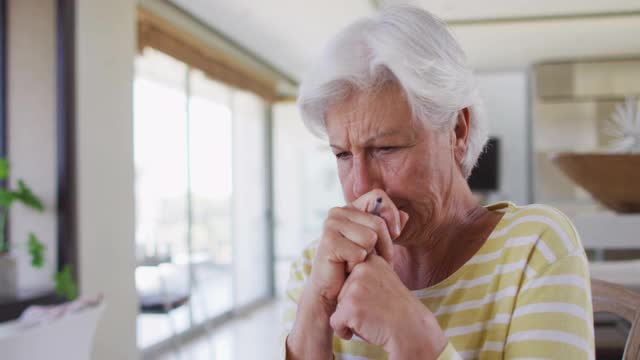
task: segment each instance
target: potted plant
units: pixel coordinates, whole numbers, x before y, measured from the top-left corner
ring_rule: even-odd
[[[7,237],[6,227],[9,211],[13,204],[19,203],[38,212],[44,212],[43,202],[36,196],[23,180],[19,179],[17,183],[17,189],[11,189],[8,184],[0,189],[0,298],[14,298],[17,292],[17,268],[16,259],[9,253],[10,247]],[[62,270],[54,276],[56,292],[59,296],[71,300],[77,296],[77,288],[71,274],[71,265],[65,265]],[[22,249],[28,252],[32,267],[39,269],[44,266],[46,246],[42,244],[34,233],[30,231]],[[7,182],[9,175],[9,164],[6,158],[0,158],[0,181]]]

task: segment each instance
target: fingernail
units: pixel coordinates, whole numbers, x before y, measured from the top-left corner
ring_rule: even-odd
[[[395,228],[396,236],[399,236],[401,232],[401,229],[399,224],[396,224]]]

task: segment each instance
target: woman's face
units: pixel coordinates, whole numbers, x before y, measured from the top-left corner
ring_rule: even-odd
[[[344,101],[331,107],[326,115],[327,132],[332,150],[336,157],[338,172],[345,200],[349,203],[373,189],[382,189],[389,195],[397,207],[411,215],[402,235],[394,242],[400,245],[408,245],[417,242],[441,223],[449,205],[447,201],[456,183],[462,175],[455,154],[456,135],[454,130],[441,130],[429,127],[412,119],[410,107],[399,87],[395,85],[388,85],[376,93],[354,93]]]

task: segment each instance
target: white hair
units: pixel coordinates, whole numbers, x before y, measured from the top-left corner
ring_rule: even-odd
[[[318,136],[326,135],[325,115],[328,108],[344,99],[354,90],[368,92],[374,92],[386,83],[393,82],[400,86],[409,104],[414,118],[436,127],[454,129],[459,111],[468,107],[471,116],[467,150],[460,165],[464,176],[469,177],[487,140],[488,130],[483,105],[477,90],[473,73],[466,63],[466,56],[443,22],[425,10],[409,5],[384,7],[375,17],[361,19],[343,29],[329,42],[322,55],[303,79],[299,92],[298,103],[304,123],[311,132]]]

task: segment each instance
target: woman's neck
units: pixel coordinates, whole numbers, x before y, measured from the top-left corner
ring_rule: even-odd
[[[424,238],[414,244],[394,246],[393,263],[394,269],[405,285],[411,290],[422,289],[437,284],[452,274],[465,264],[482,246],[504,214],[490,211],[471,200],[464,203],[460,203],[457,209],[448,209],[449,216],[434,229],[426,234]]]

